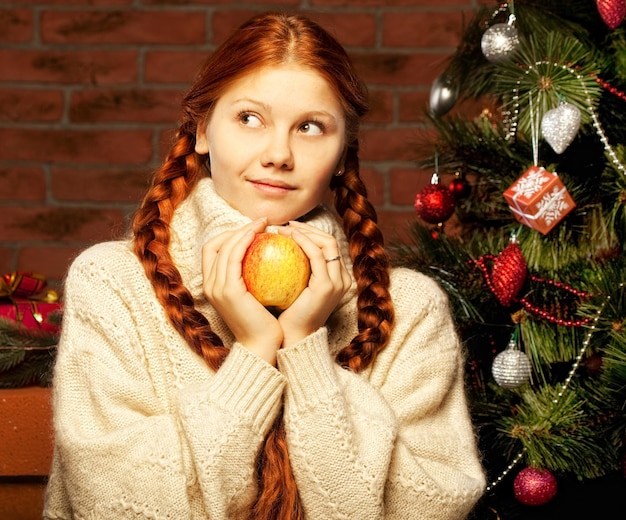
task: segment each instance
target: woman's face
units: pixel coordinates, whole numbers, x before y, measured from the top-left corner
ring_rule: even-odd
[[[316,207],[325,198],[331,178],[340,168],[345,145],[345,115],[339,100],[326,80],[312,69],[292,64],[264,67],[239,79],[229,87],[217,102],[206,126],[198,129],[195,152],[202,154],[209,153],[211,174],[217,193],[238,211],[252,219],[267,217],[269,224],[279,225],[298,218]]]

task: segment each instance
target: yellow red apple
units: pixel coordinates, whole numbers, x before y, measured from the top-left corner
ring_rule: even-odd
[[[248,291],[264,306],[272,311],[283,311],[291,305],[308,285],[311,272],[309,259],[297,243],[290,237],[274,233],[264,232],[256,235],[245,254],[242,265],[242,276]]]

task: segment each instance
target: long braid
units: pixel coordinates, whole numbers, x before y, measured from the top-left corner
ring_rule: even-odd
[[[157,298],[163,306],[172,324],[194,351],[200,355],[213,370],[218,370],[228,353],[220,337],[213,332],[206,317],[195,308],[192,296],[183,284],[181,276],[169,253],[170,225],[175,209],[202,177],[207,174],[193,150],[195,141],[191,135],[180,130],[177,141],[160,169],[155,172],[152,184],[133,220],[134,244],[136,253],[153,285]],[[294,476],[290,465],[283,420],[281,410],[260,451],[256,471],[259,488],[257,499],[251,511],[250,520],[302,520],[302,509]]]
[[[173,326],[197,353],[216,371],[228,352],[221,340],[212,330],[205,316],[195,309],[192,296],[189,291],[183,284],[181,276],[173,261],[169,251],[170,235],[170,225],[174,211],[195,185],[206,173],[198,162],[198,156],[193,152],[194,140],[190,135],[181,131],[169,155],[159,170],[154,174],[152,184],[134,217],[133,224],[135,253],[143,264],[146,273],[153,285],[158,299],[165,309]]]
[[[353,271],[357,284],[358,334],[336,356],[337,363],[356,372],[363,370],[373,363],[378,353],[385,347],[389,340],[394,321],[394,311],[389,290],[390,280],[389,275],[390,259],[384,247],[383,236],[377,224],[377,216],[374,208],[367,198],[366,188],[358,174],[359,168],[357,150],[353,149],[348,152],[345,164],[345,174],[332,180],[335,191],[335,206],[338,213],[343,219],[344,228],[349,241],[350,254],[353,262]]]

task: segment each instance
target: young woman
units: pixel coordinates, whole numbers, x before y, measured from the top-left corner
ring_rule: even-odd
[[[300,16],[264,13],[244,24],[211,56],[185,98],[176,140],[134,218],[132,239],[96,245],[82,253],[72,264],[66,280],[63,327],[54,379],[55,453],[43,515],[49,519],[313,519],[463,519],[481,496],[485,483],[464,394],[462,353],[444,294],[430,278],[406,269],[391,269],[373,209],[359,175],[358,123],[366,111],[366,92],[342,47],[319,26]],[[242,259],[255,234],[268,229],[291,237],[309,257],[312,272],[308,287],[290,307],[276,317],[248,293],[242,278]],[[340,222],[322,203],[331,188]]]

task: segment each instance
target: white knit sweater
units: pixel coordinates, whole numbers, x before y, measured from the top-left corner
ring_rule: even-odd
[[[307,520],[421,519],[463,519],[484,491],[485,481],[466,404],[463,383],[463,357],[444,294],[430,278],[407,269],[393,269],[391,287],[397,320],[390,342],[372,367],[358,375],[336,365],[334,356],[357,332],[354,284],[325,326],[299,343],[279,351],[276,369],[235,342],[227,327],[203,297],[201,287],[201,247],[208,237],[250,221],[219,198],[207,177],[177,210],[172,225],[171,252],[185,283],[230,352],[221,368],[213,373],[173,329],[128,241],[109,242],[89,248],[73,262],[66,280],[63,325],[53,387],[55,454],[46,496],[44,518],[109,520],[132,519],[244,519],[256,492],[254,470],[256,455],[283,402],[290,458]],[[346,238],[329,210],[319,209],[308,222],[336,236],[350,269]]]

